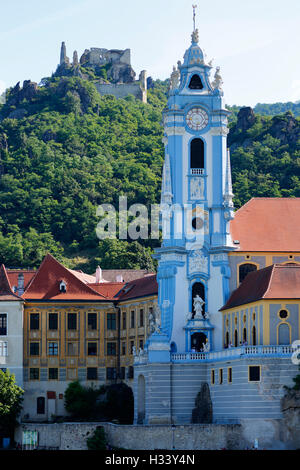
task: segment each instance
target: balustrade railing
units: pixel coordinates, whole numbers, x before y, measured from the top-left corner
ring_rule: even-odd
[[[296,349],[291,346],[293,345],[287,345],[275,346],[271,345],[269,346],[245,346],[228,348],[220,351],[202,352],[174,353],[171,355],[172,361],[199,361],[210,360],[225,359],[229,357],[237,357],[245,355],[247,356],[258,355],[287,355],[285,356],[291,355],[294,351]]]

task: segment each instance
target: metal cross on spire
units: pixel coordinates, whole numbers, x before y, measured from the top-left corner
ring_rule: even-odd
[[[197,5],[192,5],[193,11],[193,31],[195,31],[196,27],[195,23],[196,15],[196,11]]]

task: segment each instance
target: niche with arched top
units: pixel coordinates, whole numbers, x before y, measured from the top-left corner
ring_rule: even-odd
[[[202,298],[202,299],[205,303],[205,287],[203,283],[199,282],[195,282],[192,287],[192,311],[193,315],[196,313],[194,307],[194,299],[197,295]],[[203,304],[202,309],[202,314],[206,313],[205,312],[205,304]]]
[[[204,88],[202,81],[199,75],[198,74],[194,74],[191,78],[189,85],[189,89],[196,90],[200,90]]]

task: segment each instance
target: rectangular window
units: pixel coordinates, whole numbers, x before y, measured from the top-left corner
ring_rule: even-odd
[[[38,397],[37,400],[37,414],[45,414],[45,398],[43,397]]]
[[[68,368],[67,371],[67,380],[76,380],[77,376],[77,370],[74,368]]]
[[[88,367],[87,370],[87,380],[97,380],[97,368],[93,367]]]
[[[116,328],[116,314],[114,313],[108,313],[107,316],[107,329],[110,330],[115,330]]]
[[[58,330],[58,314],[56,313],[49,313],[49,330]]]
[[[130,354],[133,354],[134,341],[130,341]]]
[[[115,356],[116,354],[116,343],[114,342],[108,342],[107,345],[107,355],[110,356]]]
[[[133,379],[134,377],[134,370],[133,366],[129,366],[128,369],[128,377],[129,379]]]
[[[88,356],[96,356],[97,354],[97,343],[93,342],[89,342],[88,345],[88,352],[87,350]]]
[[[130,322],[130,328],[134,328],[135,326],[135,311],[131,311]]]
[[[124,355],[122,356],[126,355],[126,343],[124,342],[122,342],[121,347],[121,355]]]
[[[144,342],[141,338],[139,341],[139,348],[142,349],[143,349]]]
[[[49,368],[48,373],[48,379],[51,380],[58,380],[58,368]]]
[[[30,314],[30,330],[38,330],[39,328],[39,315],[38,313],[36,314]]]
[[[257,382],[260,381],[260,366],[249,366],[249,381],[253,381]]]
[[[126,329],[126,312],[123,312],[122,315],[122,329]]]
[[[1,341],[0,342],[0,356],[5,357],[8,355],[7,342]]]
[[[232,369],[230,366],[228,369],[228,383],[232,383]]]
[[[76,330],[77,328],[77,314],[75,313],[68,313],[68,330]]]
[[[88,313],[88,330],[96,330],[97,328],[97,314],[95,313]]]
[[[39,342],[30,342],[29,351],[30,356],[39,356]]]
[[[139,326],[142,327],[144,326],[144,310],[142,309],[140,309],[140,315],[139,322]]]
[[[219,384],[223,384],[223,369],[219,369]]]
[[[68,356],[77,356],[78,354],[78,343],[70,342],[68,342],[67,347],[67,352]]]
[[[57,356],[58,354],[58,343],[56,342],[49,342],[48,345],[48,355],[51,356]]]
[[[211,384],[214,385],[215,383],[215,371],[213,368],[211,371]]]
[[[112,380],[116,378],[116,368],[114,368],[108,367],[106,370],[106,379],[108,380]]]
[[[39,369],[37,368],[30,368],[30,370],[29,374],[30,380],[39,380]]]
[[[0,314],[0,336],[6,336],[7,334],[7,314]]]

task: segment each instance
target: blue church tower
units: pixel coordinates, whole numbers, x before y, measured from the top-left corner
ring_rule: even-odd
[[[228,251],[234,249],[229,230],[229,223],[233,216],[233,211],[230,160],[226,145],[228,112],[225,108],[220,73],[217,67],[214,80],[210,82],[211,64],[206,63],[204,54],[198,44],[198,31],[194,29],[191,45],[184,55],[184,63],[178,62],[178,67],[173,69],[170,81],[170,90],[167,108],[164,113],[165,155],[161,200],[163,239],[162,247],[155,252],[159,263],[158,273],[159,293],[158,303],[161,317],[160,334],[153,335],[149,341],[149,360],[169,360],[169,350],[177,351],[202,350],[204,346],[210,349],[220,349],[222,345],[220,315],[218,311],[227,299],[229,292],[228,280],[229,278]],[[165,347],[158,352],[156,342],[165,343]],[[202,304],[196,315],[195,299]]]
[[[233,212],[230,159],[226,144],[228,130],[227,125],[228,112],[225,108],[220,72],[217,67],[213,80],[210,79],[212,64],[206,62],[205,54],[199,46],[198,30],[194,29],[191,44],[185,53],[183,64],[179,60],[171,75],[168,104],[163,116],[165,153],[161,197],[163,243],[154,256],[158,261],[158,305],[154,330],[147,342],[147,368],[140,377],[149,378],[148,385],[139,383],[139,391],[151,386],[150,371],[164,371],[164,383],[170,373],[169,367],[172,353],[204,352],[222,349],[222,318],[219,309],[228,299],[230,274],[228,252],[235,249],[230,235],[229,222],[234,217]],[[170,396],[163,401],[166,405],[165,413],[156,411],[155,416],[166,416]],[[156,393],[153,385],[152,396]]]

